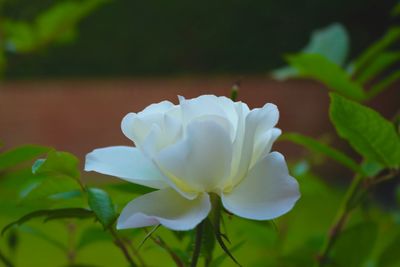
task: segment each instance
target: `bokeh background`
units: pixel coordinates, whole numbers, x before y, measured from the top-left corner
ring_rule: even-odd
[[[282,114],[279,126],[285,131],[296,131],[315,136],[331,130],[327,115],[328,97],[319,84],[310,81],[296,80],[277,82],[270,78],[269,72],[285,64],[284,55],[298,51],[306,46],[312,32],[335,23],[341,23],[348,33],[349,45],[346,62],[355,57],[372,42],[382,36],[388,27],[396,23],[395,17],[388,16],[396,1],[366,0],[304,1],[266,1],[262,0],[240,1],[203,1],[199,2],[150,0],[146,1],[116,0],[1,0],[2,30],[0,34],[3,80],[0,86],[0,138],[7,148],[24,143],[36,143],[51,146],[78,154],[81,158],[94,147],[128,143],[120,131],[119,122],[126,113],[139,111],[149,104],[166,99],[177,102],[177,95],[192,97],[205,93],[228,95],[233,84],[241,82],[239,98],[254,108],[270,101],[279,105]],[[385,115],[393,114],[399,101],[399,95],[394,90],[390,90],[375,103]],[[295,150],[289,157],[298,155]]]
[[[354,57],[370,43],[380,37],[393,21],[389,14],[396,0],[346,0],[324,1],[312,0],[290,1],[255,0],[243,1],[239,0],[203,1],[199,2],[176,0],[166,2],[161,0],[138,1],[126,0],[91,0],[98,5],[81,20],[70,43],[62,46],[55,43],[45,49],[36,49],[27,55],[8,53],[9,61],[5,76],[12,79],[91,77],[124,77],[194,74],[262,74],[283,64],[282,54],[297,51],[306,44],[312,31],[326,26],[334,22],[340,22],[345,26],[351,37],[350,59]],[[31,21],[44,11],[62,0],[3,0],[2,15],[15,20]]]
[[[270,101],[278,105],[281,116],[278,126],[285,132],[296,132],[322,139],[358,159],[347,144],[336,137],[328,115],[329,98],[325,86],[314,81],[299,78],[282,81],[273,80],[270,72],[285,65],[284,55],[299,51],[307,45],[313,32],[335,23],[341,23],[347,31],[350,45],[347,54],[346,64],[384,34],[389,27],[398,23],[398,19],[389,15],[397,0],[336,0],[332,1],[310,0],[241,0],[200,1],[164,0],[135,1],[131,0],[0,0],[0,73],[0,142],[3,150],[27,143],[49,146],[76,154],[83,161],[85,154],[98,147],[131,144],[120,131],[120,121],[126,113],[140,111],[149,104],[167,99],[177,103],[177,94],[189,98],[204,94],[229,95],[233,85],[239,85],[239,99],[256,108]],[[245,266],[276,266],[281,253],[290,260],[281,266],[307,266],[321,244],[341,199],[341,191],[329,188],[332,184],[345,186],[351,177],[349,171],[333,163],[327,162],[288,142],[279,142],[274,148],[284,153],[291,164],[307,157],[314,165],[316,174],[329,184],[303,176],[303,199],[296,212],[283,219],[281,232],[236,217],[229,230],[236,241],[247,240],[243,248],[235,253]],[[54,262],[65,262],[65,255],[35,235],[21,237],[24,244],[14,257],[22,267],[56,266]],[[79,261],[90,264],[98,260],[106,266],[125,266],[123,258],[107,237],[102,236],[107,243],[94,244],[90,249],[85,247],[78,257]],[[398,110],[400,101],[398,83],[368,104],[388,118]],[[0,201],[0,226],[21,214],[23,210],[10,210],[14,195],[6,191]],[[165,252],[150,243],[143,249],[154,266],[161,266],[159,262],[169,262]],[[377,189],[379,198],[390,207],[393,202],[391,183]],[[46,224],[47,229],[58,241],[67,239],[64,225]],[[133,196],[114,192],[115,202],[121,206]],[[177,243],[166,230],[162,230],[167,239]],[[145,234],[135,232],[135,240],[141,240]],[[93,181],[98,178],[85,174],[84,180]],[[43,225],[39,222],[34,226],[43,230]],[[298,263],[302,255],[309,260]],[[291,227],[285,228],[286,222],[292,222]],[[78,235],[86,229],[77,229]],[[234,266],[228,260],[225,266]],[[302,247],[305,243],[313,249]],[[265,254],[271,262],[267,265]],[[3,190],[9,184],[1,184]],[[355,219],[364,216],[357,213]],[[83,226],[91,229],[90,223]]]

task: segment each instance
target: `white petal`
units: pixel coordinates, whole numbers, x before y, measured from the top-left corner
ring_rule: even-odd
[[[238,170],[242,157],[242,150],[245,131],[246,118],[250,110],[246,103],[238,102],[236,104],[235,102],[235,107],[238,118],[237,128],[236,133],[235,139],[233,145],[232,171],[233,175],[238,173],[240,171]]]
[[[164,119],[164,115],[177,108],[174,104],[168,101],[163,101],[159,103],[152,104],[147,107],[142,111],[138,113],[130,113],[126,115],[123,119],[121,124],[121,128],[124,134],[130,139],[136,143],[140,143],[148,134],[153,124],[157,124],[161,129]]]
[[[121,129],[125,136],[137,144],[140,144],[146,137],[149,133],[151,128],[151,124],[149,124],[139,118],[139,116],[135,113],[128,113],[122,120],[121,125]]]
[[[173,230],[187,230],[192,229],[197,226],[200,222],[206,218],[211,209],[211,205],[208,194],[204,193],[200,195],[195,199],[191,200],[184,198],[171,188],[168,188],[146,194],[135,199],[126,205],[117,221],[117,228],[120,229],[135,228],[161,224]]]
[[[162,150],[155,159],[156,163],[166,176],[170,178],[180,192],[201,191],[211,191],[226,177],[230,176],[230,167],[232,155],[232,145],[229,135],[222,126],[213,121],[193,121],[188,126],[186,138],[181,141]]]
[[[295,203],[300,198],[299,187],[297,181],[289,175],[284,157],[279,152],[272,152],[267,156],[256,164],[245,179],[244,179],[230,192],[222,195],[222,202],[225,208],[231,212],[241,217],[258,220],[267,220],[275,218],[291,210]]]
[[[142,115],[146,115],[155,114],[164,113],[168,111],[175,106],[174,104],[169,101],[163,101],[158,103],[152,104],[148,106],[142,111],[137,114]]]
[[[192,120],[204,116],[218,116],[227,119],[230,124],[231,124],[232,134],[236,131],[237,117],[235,107],[235,103],[231,100],[225,97],[218,97],[214,95],[203,95],[196,98],[186,100],[182,97],[179,98],[180,104],[182,111],[182,115],[183,123],[186,127]]]
[[[235,171],[237,172],[232,181],[232,185],[236,184],[245,177],[250,167],[251,161],[253,156],[254,148],[254,144],[257,137],[272,129],[278,121],[279,117],[279,112],[275,104],[268,103],[261,108],[251,110],[247,115],[245,120],[244,133],[242,140],[237,141],[243,141],[239,149],[235,150],[235,155],[240,155],[240,159],[237,165],[233,165]]]
[[[273,129],[264,132],[260,134],[255,137],[254,145],[254,149],[251,162],[250,167],[251,168],[261,159],[263,158],[271,152],[272,145],[281,134],[282,132],[280,129],[276,128],[271,128]]]
[[[143,114],[144,111],[138,114],[132,113],[127,114],[123,119],[121,123],[121,128],[124,134],[130,139],[135,142],[136,146],[151,157],[156,152],[168,145],[175,142],[180,136],[182,128],[181,125],[179,111],[174,107],[166,113],[149,113],[149,111]]]
[[[95,171],[104,174],[113,176],[138,184],[158,189],[167,187],[169,185],[164,181],[166,180],[155,165],[136,148],[124,146],[114,146],[112,147],[107,147],[93,150],[92,152],[86,155],[85,167],[85,171]]]

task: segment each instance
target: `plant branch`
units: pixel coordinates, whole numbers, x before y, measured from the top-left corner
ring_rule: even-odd
[[[156,238],[151,235],[150,234],[150,239],[162,248],[166,250],[168,252],[175,263],[177,267],[185,267],[185,265],[184,263],[176,253],[170,248],[168,246],[159,235],[157,238]]]
[[[339,209],[335,220],[329,231],[328,237],[318,257],[317,267],[322,267],[326,265],[331,250],[337,239],[339,235],[343,229],[351,212],[358,204],[363,195],[373,186],[390,179],[398,175],[398,172],[394,171],[385,175],[379,176],[366,180],[365,181],[363,175],[356,175],[351,184],[346,194],[343,202],[340,209]]]
[[[133,260],[129,253],[129,252],[124,243],[113,228],[111,227],[110,226],[109,230],[114,239],[114,243],[118,246],[124,255],[126,259],[129,263],[131,267],[137,267],[137,265]]]
[[[75,264],[76,253],[75,244],[75,237],[74,239],[76,232],[76,226],[74,223],[70,222],[69,221],[66,225],[68,237],[67,259],[70,266]]]
[[[204,221],[202,221],[196,228],[196,235],[195,240],[194,249],[191,262],[190,267],[196,267],[200,255],[202,242],[203,236],[204,225]]]
[[[136,256],[137,259],[142,267],[146,267],[147,265],[144,260],[141,256],[138,250],[132,243],[128,238],[124,238],[123,241],[127,244],[134,256]]]
[[[359,198],[356,196],[360,196],[361,191],[364,191],[365,189],[362,185],[363,176],[358,174],[354,178],[346,194],[342,204],[338,212],[335,220],[329,231],[328,237],[325,242],[321,251],[318,257],[318,260],[316,266],[319,267],[323,267],[327,262],[329,254],[338,237],[347,221],[348,217],[355,206],[355,204]]]

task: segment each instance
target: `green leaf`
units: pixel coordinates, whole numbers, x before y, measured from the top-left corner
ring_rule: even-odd
[[[380,173],[384,168],[385,167],[376,162],[370,161],[364,161],[361,165],[361,167],[363,171],[363,173],[367,175],[367,177],[373,177]]]
[[[362,172],[360,166],[352,159],[342,152],[329,146],[314,139],[300,134],[294,133],[286,133],[279,139],[283,140],[287,140],[297,144],[303,146],[312,151],[316,152],[321,153],[348,168],[358,173]]]
[[[103,224],[104,228],[110,227],[114,222],[116,218],[116,213],[111,199],[107,193],[103,190],[96,188],[87,188],[88,196],[88,202],[90,207],[96,215],[100,222]]]
[[[42,217],[47,221],[53,218],[89,218],[94,217],[93,212],[89,210],[81,208],[66,208],[62,209],[57,209],[39,210],[31,212],[23,216],[17,220],[9,224],[4,227],[1,233],[3,235],[6,231],[15,226],[19,226],[33,219]]]
[[[131,183],[113,183],[111,184],[106,184],[108,185],[104,188],[108,188],[132,194],[140,194],[140,195],[152,192],[154,191],[154,189],[140,185]]]
[[[26,52],[31,50],[36,44],[36,38],[35,33],[31,25],[27,22],[8,20],[4,20],[2,24],[2,29],[6,38],[5,43],[5,48],[10,52]]]
[[[365,50],[356,60],[354,64],[354,68],[355,74],[357,74],[364,68],[373,61],[374,58],[384,51],[393,44],[400,39],[400,27],[392,27],[394,28],[390,28],[384,36]]]
[[[322,29],[317,30],[312,33],[310,41],[306,47],[301,51],[305,53],[315,54],[319,54],[340,66],[344,64],[348,54],[349,48],[349,37],[347,32],[343,25],[339,23],[333,23],[327,27]],[[336,45],[331,45],[334,43]]]
[[[32,160],[45,153],[49,151],[51,149],[50,148],[42,146],[32,145],[23,145],[7,151],[0,154],[0,171],[4,170],[11,167],[15,166],[24,162]]]
[[[37,160],[36,160],[32,166],[32,173],[35,174],[36,174],[39,169],[45,161],[47,159],[39,159]]]
[[[365,94],[361,86],[357,83],[351,81],[346,72],[337,65],[320,55],[316,54],[296,54],[298,55],[289,56],[288,59],[289,63],[298,70],[301,76],[317,80],[321,82],[331,90],[349,98],[359,101],[363,100],[365,98]]]
[[[348,141],[354,149],[368,160],[380,163],[388,167],[398,167],[400,163],[400,139],[393,124],[385,119],[380,114],[373,110],[360,104],[344,98],[336,94],[331,94],[330,116],[331,120],[340,136]]]
[[[48,153],[48,157],[44,160],[40,159],[33,164],[32,170],[35,174],[39,175],[43,175],[57,177],[65,178],[65,177],[74,179],[79,181],[80,177],[79,166],[79,160],[73,155],[67,152],[61,152],[52,150]]]
[[[385,70],[400,60],[400,52],[395,51],[397,52],[383,52],[378,55],[373,59],[371,63],[366,66],[358,75],[355,80],[361,84],[365,84]]]
[[[349,38],[348,34],[346,30],[340,23],[334,23],[322,29],[315,30],[311,35],[309,42],[306,47],[301,50],[302,53],[313,54],[318,54],[323,56],[330,60],[338,65],[344,65],[348,53],[349,47]],[[297,77],[299,74],[295,68],[288,66],[279,69],[273,72],[273,77],[279,80],[283,80],[292,77]],[[332,45],[333,42],[336,45]]]
[[[395,82],[400,79],[400,70],[396,70],[386,77],[377,83],[373,85],[369,91],[367,93],[367,99],[371,99],[388,88]]]
[[[397,3],[394,7],[391,12],[391,16],[395,17],[400,15],[400,3]]]
[[[49,177],[32,187],[30,189],[27,193],[26,191],[24,195],[21,200],[25,202],[28,201],[44,199],[60,199],[60,194],[65,193],[78,192],[78,196],[80,193],[80,187],[74,180],[68,179],[59,179],[59,177]],[[73,196],[77,196],[74,193]]]
[[[111,236],[108,234],[103,230],[97,227],[91,227],[86,229],[85,229],[83,233],[81,235],[79,241],[77,245],[77,249],[80,250],[94,243],[99,242],[106,241],[108,242],[112,240]]]
[[[377,236],[378,230],[376,224],[369,222],[364,222],[353,226],[347,229],[340,234],[332,250],[332,260],[335,266],[346,267],[350,266],[353,267],[360,267],[367,259],[374,247]]]
[[[400,264],[400,256],[399,252],[400,244],[400,235],[397,235],[393,240],[383,251],[379,258],[377,266],[382,267],[392,267],[399,266]]]
[[[64,43],[67,42],[71,42],[76,36],[76,27],[79,22],[90,14],[94,9],[107,2],[107,0],[86,0],[82,1],[63,1],[57,3],[37,16],[33,22],[6,20],[3,24],[3,29],[6,40],[8,50],[13,52],[24,53],[31,53],[37,50],[45,47],[54,42]]]

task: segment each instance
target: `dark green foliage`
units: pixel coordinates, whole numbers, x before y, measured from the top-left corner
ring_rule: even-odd
[[[64,209],[60,209],[40,210],[34,211],[27,214],[23,216],[19,219],[7,225],[3,228],[1,233],[2,235],[8,230],[14,226],[18,226],[23,224],[26,222],[36,218],[44,218],[44,221],[47,221],[55,219],[66,218],[93,218],[94,216],[93,212],[89,210],[81,208],[66,208]]]
[[[332,251],[332,258],[333,266],[348,267],[348,266],[357,267],[361,267],[367,261],[368,257],[373,249],[377,238],[377,225],[373,223],[368,222],[364,222],[353,226],[347,229],[342,233],[340,235]]]
[[[105,228],[109,228],[114,222],[116,218],[116,213],[111,199],[107,193],[103,190],[96,188],[87,188],[88,198],[88,202],[90,207],[96,215],[98,219],[102,224]]]
[[[50,150],[50,148],[36,145],[25,145],[10,150],[2,153],[0,155],[0,171],[13,167],[24,162],[32,160],[36,158],[41,155],[42,155]]]
[[[286,133],[279,139],[283,140],[287,140],[297,144],[301,145],[314,152],[323,154],[355,172],[360,172],[362,171],[357,163],[351,158],[342,152],[330,146],[312,138],[300,134],[294,133]]]
[[[309,54],[318,54],[326,58],[339,66],[343,66],[347,57],[349,48],[349,39],[348,34],[345,28],[340,23],[334,23],[323,29],[315,30],[311,35],[310,40],[306,47],[302,49],[300,53]],[[288,66],[276,70],[272,72],[273,77],[279,80],[283,80],[288,78],[297,77],[299,76],[299,71],[292,66]],[[335,45],[331,45],[334,41]]]
[[[347,73],[337,65],[321,55],[317,54],[305,54],[302,53],[287,57],[290,65],[296,68],[301,76],[314,79],[320,81],[329,89],[349,98],[359,101],[363,100],[365,98],[365,94],[361,85],[351,80]]]
[[[342,97],[336,94],[331,94],[331,99],[330,114],[331,120],[340,136],[348,141],[356,151],[369,160],[378,162],[388,167],[398,167],[400,163],[400,138],[395,129],[393,124],[388,121],[375,111],[367,107]]]

